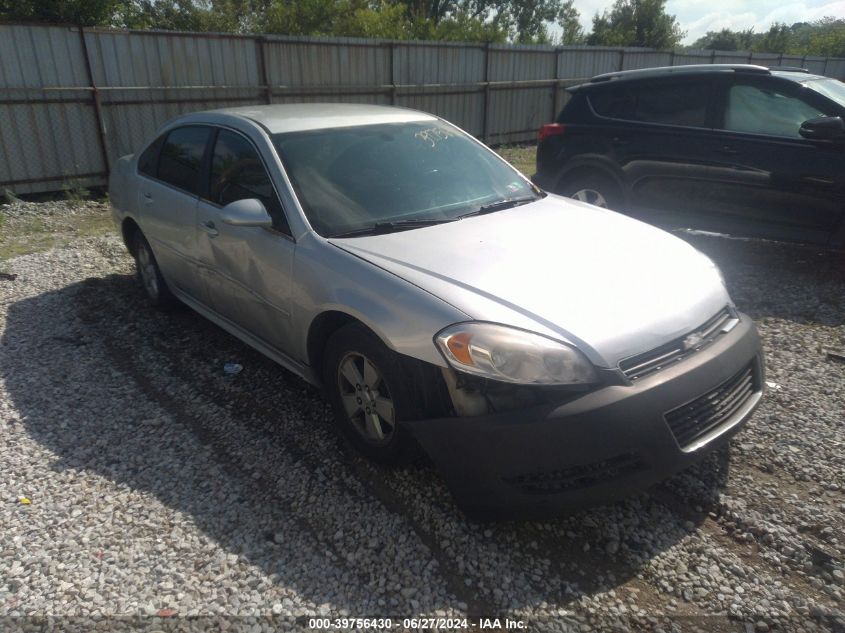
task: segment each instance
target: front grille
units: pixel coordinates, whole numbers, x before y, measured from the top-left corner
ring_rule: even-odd
[[[609,481],[627,475],[643,468],[645,464],[637,453],[626,453],[602,461],[551,471],[528,473],[506,478],[505,482],[518,487],[525,493],[549,493],[570,491],[591,486]]]
[[[629,380],[634,381],[659,371],[707,347],[722,334],[722,330],[731,319],[735,318],[727,307],[699,327],[683,336],[659,347],[623,360],[619,364],[619,368]]]
[[[702,437],[726,423],[737,413],[754,393],[760,390],[759,380],[757,377],[756,362],[753,362],[716,388],[693,401],[666,413],[664,417],[681,448],[685,449]]]

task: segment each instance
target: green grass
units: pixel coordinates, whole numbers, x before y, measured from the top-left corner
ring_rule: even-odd
[[[518,145],[502,146],[495,148],[498,153],[526,176],[530,177],[535,173],[536,169],[535,165],[536,151],[536,145],[533,144],[529,145]]]
[[[11,258],[69,245],[81,238],[108,234],[115,231],[109,209],[100,207],[82,211],[77,214],[55,222],[52,227],[44,218],[34,218],[18,222],[8,219],[0,212],[0,263]]]

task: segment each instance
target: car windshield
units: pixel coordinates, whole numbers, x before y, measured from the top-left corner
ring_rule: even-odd
[[[275,134],[273,140],[308,219],[315,231],[324,236],[337,236],[355,233],[386,232],[453,220],[470,213],[492,211],[541,197],[541,193],[505,162],[456,128],[438,121],[406,122]]]
[[[804,85],[820,93],[844,107],[845,107],[845,83],[835,79],[819,79],[804,82]]]

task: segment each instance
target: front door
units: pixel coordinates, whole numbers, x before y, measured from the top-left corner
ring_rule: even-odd
[[[198,240],[201,273],[207,287],[210,309],[269,346],[290,354],[290,301],[295,243],[291,237],[279,198],[259,153],[253,143],[239,132],[222,128],[217,133],[211,155],[208,187],[198,204],[198,222],[200,229]],[[220,211],[227,204],[240,199],[260,199],[275,223],[273,229],[231,226],[221,222]]]
[[[720,214],[741,228],[741,233],[825,243],[842,220],[845,209],[845,150],[842,144],[807,140],[800,136],[799,129],[804,121],[812,118],[839,114],[832,105],[798,85],[773,85],[770,78],[735,78],[727,83],[721,93],[723,106],[713,177],[714,202]]]

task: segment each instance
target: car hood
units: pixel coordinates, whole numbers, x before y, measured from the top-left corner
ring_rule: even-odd
[[[708,258],[679,238],[651,226],[616,213],[550,194],[536,203],[440,225],[382,235],[329,240],[333,244],[399,276],[442,299],[477,320],[501,323],[541,333],[576,345],[598,366],[612,367],[625,357],[655,348],[696,328],[731,302],[716,267]]]

